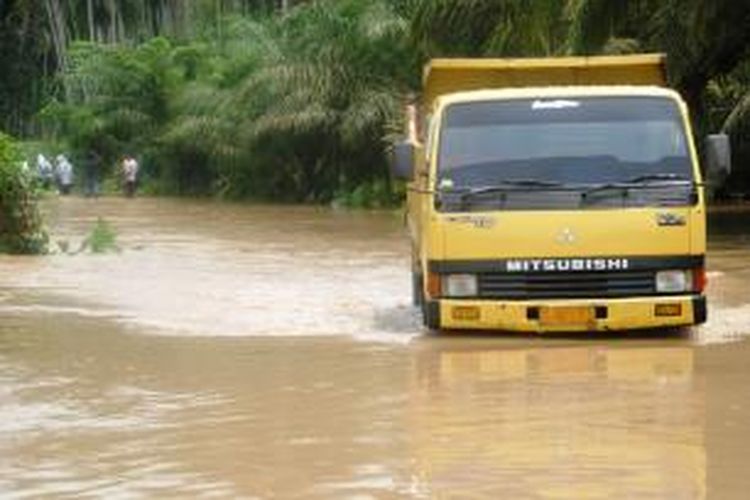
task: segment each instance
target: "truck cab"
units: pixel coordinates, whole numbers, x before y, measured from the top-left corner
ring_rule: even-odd
[[[706,321],[705,274],[706,230],[705,190],[686,105],[677,92],[666,88],[663,55],[544,59],[433,60],[426,68],[420,111],[413,113],[411,140],[396,147],[395,172],[408,179],[407,225],[411,241],[414,302],[421,308],[425,325],[431,329],[483,329],[536,332],[629,330],[694,325]],[[714,137],[708,149],[714,153],[716,168],[729,168],[725,137]]]

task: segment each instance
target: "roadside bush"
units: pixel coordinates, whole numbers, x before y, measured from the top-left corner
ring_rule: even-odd
[[[117,234],[107,221],[106,221],[99,217],[95,225],[86,241],[86,243],[92,253],[98,254],[111,252],[120,250],[117,244]]]
[[[350,190],[343,190],[335,194],[333,205],[349,208],[366,208],[371,209],[386,208],[399,205],[405,199],[405,192],[403,183],[399,183],[393,186],[383,180],[375,180],[375,181],[363,183]]]
[[[47,247],[48,237],[43,228],[41,217],[37,206],[33,174],[25,169],[21,163],[21,156],[16,146],[8,136],[0,133],[0,252],[4,253],[27,254],[35,254],[44,253]]]

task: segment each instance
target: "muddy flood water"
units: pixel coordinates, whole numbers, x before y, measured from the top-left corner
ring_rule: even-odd
[[[101,215],[117,230],[119,254],[60,254],[37,258],[0,257],[0,498],[64,497],[153,498],[597,498],[750,499],[750,212],[727,212],[711,216],[709,269],[710,323],[683,334],[614,337],[438,336],[423,333],[409,304],[408,246],[399,214],[357,213],[305,207],[275,207],[152,199],[82,199],[51,200],[46,207],[54,240],[75,251]]]

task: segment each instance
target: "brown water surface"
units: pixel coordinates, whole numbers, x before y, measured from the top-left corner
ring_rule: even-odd
[[[408,249],[398,214],[352,213],[305,207],[276,207],[173,200],[65,199],[47,205],[54,239],[77,249],[99,215],[109,221],[118,233],[121,252],[107,255],[61,254],[37,258],[0,257],[0,496],[6,497],[431,498],[747,498],[750,486],[745,460],[750,444],[750,327],[750,214],[718,214],[711,220],[710,280],[711,322],[685,334],[631,338],[439,337],[423,334],[409,303]]]

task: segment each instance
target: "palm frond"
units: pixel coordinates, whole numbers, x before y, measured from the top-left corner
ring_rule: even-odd
[[[592,54],[597,52],[605,45],[609,38],[615,35],[619,26],[628,19],[629,9],[633,4],[619,0],[571,0],[568,5],[568,15],[570,27],[566,43],[569,52],[575,54]]]
[[[739,135],[743,130],[747,133],[750,132],[750,92],[747,92],[739,101],[726,118],[721,130],[730,135]]]

